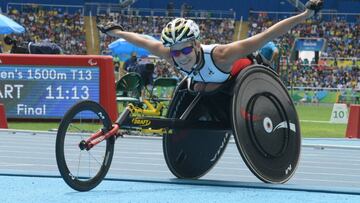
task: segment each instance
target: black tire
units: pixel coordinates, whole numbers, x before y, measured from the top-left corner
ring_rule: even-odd
[[[107,113],[98,103],[91,101],[81,101],[68,110],[61,122],[58,129],[56,141],[56,155],[57,165],[60,173],[65,182],[73,189],[79,191],[89,191],[98,185],[104,178],[110,167],[114,151],[115,136],[103,141],[88,151],[84,149],[80,149],[79,144],[81,140],[85,140],[93,133],[101,129],[105,131],[111,130],[112,123]],[[87,155],[86,163],[84,164],[81,159],[83,154]],[[80,128],[84,126],[84,130]],[[71,144],[67,145],[69,141]],[[90,167],[87,170],[86,167]]]
[[[232,107],[232,120],[235,140],[240,153],[244,161],[252,173],[262,181],[268,183],[284,183],[290,179],[296,171],[299,160],[301,148],[301,139],[300,126],[296,110],[286,88],[282,83],[274,72],[266,67],[259,65],[254,65],[242,71],[236,79],[236,84],[234,87],[234,95]]]

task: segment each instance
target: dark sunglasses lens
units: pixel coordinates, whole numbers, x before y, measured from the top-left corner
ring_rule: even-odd
[[[193,48],[194,47],[186,47],[182,49],[182,53],[186,55],[190,54],[192,52]]]

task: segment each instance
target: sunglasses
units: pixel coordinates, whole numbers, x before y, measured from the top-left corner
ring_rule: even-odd
[[[180,50],[171,50],[170,53],[172,57],[179,57],[181,53],[185,55],[186,55],[190,54],[193,50],[193,46],[188,46],[190,47],[186,47]]]

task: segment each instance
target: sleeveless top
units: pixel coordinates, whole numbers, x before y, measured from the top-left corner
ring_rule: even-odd
[[[182,70],[179,66],[180,71],[185,74],[192,78],[193,80],[198,82],[213,83],[222,83],[226,81],[230,77],[230,73],[228,73],[224,72],[217,67],[214,63],[212,56],[213,49],[218,45],[214,44],[212,45],[201,45],[203,52],[204,62],[202,66],[203,67],[199,67],[199,71],[195,71],[189,72]]]

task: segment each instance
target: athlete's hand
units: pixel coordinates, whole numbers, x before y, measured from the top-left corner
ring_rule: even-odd
[[[306,9],[307,8],[305,12],[306,16],[309,18],[316,14],[318,12],[323,8],[323,2],[325,1],[321,0],[309,0],[305,5]]]
[[[110,36],[116,37],[116,31],[124,31],[124,28],[120,25],[113,23],[108,23],[104,25],[97,25],[97,27],[101,32]]]

